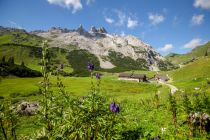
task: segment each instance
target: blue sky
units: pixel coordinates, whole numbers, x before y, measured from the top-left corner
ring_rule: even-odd
[[[72,29],[78,27],[81,23],[87,31],[93,25],[97,27],[105,27],[109,33],[114,34],[114,33],[124,35],[131,34],[141,39],[152,46],[164,56],[170,52],[183,53],[189,52],[193,48],[210,40],[210,0],[0,0],[0,25],[3,26],[23,28],[29,31],[40,29],[46,30],[53,26],[63,27]]]

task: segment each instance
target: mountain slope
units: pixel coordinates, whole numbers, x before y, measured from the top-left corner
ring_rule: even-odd
[[[115,67],[117,67],[115,63],[110,55],[113,55],[109,52],[114,52],[118,54],[122,55],[122,58],[127,57],[135,61],[138,61],[138,59],[143,59],[147,62],[143,64],[141,64],[145,66],[140,69],[144,69],[146,68],[152,70],[159,70],[158,63],[166,60],[150,46],[139,39],[135,37],[130,35],[124,36],[114,35],[108,34],[106,30],[102,27],[102,28],[97,29],[94,27],[91,28],[89,32],[85,30],[81,25],[78,29],[73,30],[63,29],[58,27],[58,28],[54,27],[47,31],[36,31],[32,32],[33,34],[46,38],[50,40],[50,46],[53,47],[57,47],[64,48],[70,51],[74,49],[79,49],[86,50],[93,54],[99,59],[100,63],[100,67],[104,69],[111,69]],[[68,46],[73,46],[77,46],[77,48],[73,48]],[[164,68],[167,69],[167,64]]]
[[[176,54],[172,53],[166,56],[165,58],[169,61],[174,64],[185,64],[192,61],[197,58],[200,57],[210,55],[210,42],[209,42],[205,44],[197,47],[195,48],[190,52],[186,54]]]
[[[41,45],[42,47],[42,41],[45,40],[44,38],[28,33],[24,30],[9,28],[0,27],[0,60],[3,56],[7,59],[6,60],[10,57],[14,57],[15,63],[20,64],[24,62],[26,66],[32,68],[32,69],[40,71],[40,62],[42,55],[42,50]],[[58,65],[61,63],[64,63],[66,67],[67,65],[68,67],[68,61],[65,56],[66,51],[58,48],[51,48],[50,51],[51,55],[53,56],[52,63]]]
[[[75,30],[64,29],[60,28],[52,28],[48,31],[34,31],[29,33],[24,30],[11,28],[0,27],[0,59],[4,56],[7,58],[14,57],[16,63],[21,64],[22,61],[24,61],[25,65],[31,68],[36,70],[40,70],[40,60],[42,55],[41,52],[42,41],[47,39],[49,42],[50,51],[52,56],[52,64],[56,66],[62,63],[65,65],[65,69],[71,73],[73,68],[75,75],[88,75],[85,73],[87,62],[92,62],[96,65],[96,70],[114,72],[118,72],[132,70],[159,70],[157,69],[166,70],[174,67],[169,63],[149,45],[140,40],[133,36],[124,36],[112,35],[108,34],[104,28],[95,29],[93,26],[89,32],[86,31],[81,27]]]
[[[184,67],[171,71],[168,72],[169,76],[172,77],[173,81],[173,84],[177,86],[178,88],[185,89],[193,89],[198,86],[199,87],[203,87],[200,85],[203,85],[204,86],[208,77],[210,81],[210,56],[205,56],[207,57],[201,57],[197,60],[191,63],[185,65]]]

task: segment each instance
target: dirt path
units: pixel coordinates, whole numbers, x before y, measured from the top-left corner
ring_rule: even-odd
[[[172,95],[179,89],[173,85],[171,85],[171,84],[160,81],[158,81],[158,83],[163,84],[169,87]]]

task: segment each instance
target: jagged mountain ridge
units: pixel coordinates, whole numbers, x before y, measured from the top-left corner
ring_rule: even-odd
[[[151,70],[155,70],[153,71],[159,70],[159,62],[163,62],[167,60],[163,57],[153,49],[150,45],[145,43],[141,40],[131,35],[128,35],[124,36],[108,34],[105,28],[102,27],[97,29],[96,27],[92,26],[90,30],[91,31],[86,31],[80,24],[80,27],[76,29],[71,30],[63,28],[58,27],[54,27],[50,29],[47,31],[35,31],[31,32],[31,33],[45,38],[50,40],[49,45],[51,47],[56,47],[63,48],[71,50],[73,48],[68,48],[67,45],[73,45],[78,47],[73,49],[82,49],[86,50],[95,55],[96,55],[100,62],[100,67],[106,69],[110,69],[115,67],[115,66],[109,59],[110,52],[115,52],[118,54],[122,55],[124,57],[129,57],[133,59],[133,60],[142,59],[146,60],[146,66]]]

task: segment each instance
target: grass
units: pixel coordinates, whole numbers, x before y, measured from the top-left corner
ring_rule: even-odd
[[[179,88],[184,89],[188,89],[196,87],[203,87],[201,86],[206,84],[207,77],[208,78],[210,78],[210,57],[203,57],[193,62],[188,64],[182,68],[167,72],[172,79],[173,80],[172,83]]]
[[[129,124],[126,129],[133,130],[144,128],[144,136],[150,135],[155,136],[159,135],[164,138],[169,139],[173,138],[161,132],[161,128],[166,128],[167,132],[173,133],[174,130],[173,125],[171,122],[171,115],[168,109],[167,99],[169,91],[168,87],[163,86],[149,83],[140,83],[125,81],[119,81],[117,78],[117,74],[108,73],[104,72],[101,81],[101,92],[112,100],[113,99],[121,104],[122,114],[126,119],[126,124]],[[182,88],[189,89],[195,86],[201,86],[205,79],[205,78],[210,76],[210,71],[209,73],[210,65],[210,57],[203,57],[196,61],[187,65],[183,68],[172,71],[166,72],[168,74],[173,78],[172,84],[176,85],[178,88]],[[31,100],[36,101],[41,99],[39,95],[33,96],[25,96],[33,92],[38,90],[38,84],[43,78],[24,78],[10,77],[2,79],[0,86],[0,96],[8,97],[13,93],[21,93],[14,99],[19,100]],[[62,77],[62,80],[65,86],[67,91],[71,94],[79,97],[87,95],[90,90],[91,81],[90,77]],[[31,117],[21,117],[21,122],[16,133],[20,134],[29,135],[36,132],[40,127],[35,123],[37,119],[35,115]],[[160,91],[160,105],[159,109],[155,109],[154,98],[154,94],[158,91]],[[52,83],[52,90],[56,93],[56,77],[51,75],[50,79]],[[143,73],[151,77],[155,74],[155,72],[145,71],[138,71],[138,70],[134,73]],[[185,116],[183,116],[183,112],[177,116],[180,124],[185,120]],[[177,139],[182,138],[182,132],[185,132],[184,127],[177,130],[180,135],[181,136],[177,135]],[[178,105],[182,102],[177,99]],[[96,81],[94,77],[94,84]],[[26,97],[22,97],[23,95]]]
[[[192,58],[196,58],[201,57],[206,55],[207,52],[207,55],[210,55],[210,42],[209,42],[205,44],[197,47],[195,48],[190,52],[186,54],[176,54],[174,55],[170,54],[167,56],[166,57],[168,60],[174,64],[179,64],[184,63],[191,60]]]
[[[0,44],[3,45],[7,44],[8,45],[17,44],[15,45],[30,46],[37,46],[37,47],[41,45],[41,43],[43,40],[43,38],[41,37],[39,37],[35,35],[30,34],[22,30],[16,29],[10,32],[8,31],[3,32],[0,36]]]
[[[29,55],[31,50],[29,49],[31,48],[27,48],[18,46],[0,46],[0,57],[1,55],[0,60],[1,58],[1,57],[5,56],[6,58],[6,62],[9,57],[14,57],[15,63],[20,64],[22,63],[20,62],[24,62],[26,66],[28,66],[33,69],[35,70],[39,70],[40,72],[40,66],[38,64],[40,61],[40,59],[35,57],[30,57]]]
[[[147,83],[141,83],[124,81],[120,81],[115,77],[117,76],[104,76],[101,81],[101,91],[108,96],[116,98],[123,98],[123,99],[128,97],[131,96],[135,98],[135,96],[149,96],[154,93],[158,90],[163,90],[163,89],[167,91],[167,88],[160,86],[162,85],[158,85]],[[2,81],[0,85],[0,96],[8,97],[11,94],[16,93],[25,94],[40,90],[39,89],[39,82],[42,81],[42,78],[25,78],[9,77],[11,78],[2,79]],[[62,80],[64,84],[66,87],[66,91],[73,95],[79,96],[83,96],[87,94],[90,90],[90,86],[89,86],[91,82],[90,78],[86,77],[63,77]],[[55,85],[56,87],[56,78],[57,77],[53,76],[49,79],[51,79],[52,85],[52,90],[56,90]]]
[[[14,57],[15,63],[17,64],[21,64],[23,61],[25,65],[26,66],[34,70],[41,71],[40,65],[39,64],[41,61],[41,48],[37,47],[33,47],[29,46],[27,47],[11,45],[12,46],[3,45],[1,46],[0,44],[0,58],[1,60],[4,55],[6,57],[6,61],[7,61],[9,57]],[[51,48],[50,51],[54,56],[52,60],[53,65],[59,67],[60,63],[64,64],[64,71],[70,73],[74,70],[72,68],[69,64],[67,59],[66,58],[66,52],[61,51],[61,49],[53,48]]]
[[[126,119],[129,129],[130,130],[143,127],[146,128],[144,136],[151,134],[152,136],[163,135],[160,128],[167,128],[167,131],[173,131],[171,121],[171,115],[168,110],[167,99],[169,91],[168,87],[161,85],[149,83],[140,83],[125,81],[119,81],[117,78],[117,74],[103,72],[103,75],[101,81],[101,92],[109,98],[121,103],[122,114]],[[187,91],[196,87],[204,87],[206,82],[206,78],[210,77],[210,57],[203,57],[195,61],[186,65],[185,67],[176,70],[160,73],[167,73],[173,79],[172,83],[180,89],[183,89]],[[38,101],[41,99],[41,95],[37,94],[39,87],[39,83],[44,78],[19,78],[11,76],[6,78],[1,79],[0,88],[0,96],[13,98],[16,102],[21,100],[30,101]],[[29,56],[32,47],[20,46],[14,44],[9,46],[1,45],[0,50],[0,56],[4,55],[8,58],[9,57],[14,56],[17,63],[24,61],[26,65],[36,70],[40,70],[40,66],[36,64],[40,63],[40,58],[35,56]],[[89,77],[62,77],[63,84],[66,86],[66,90],[68,93],[79,97],[87,95],[90,90],[91,80]],[[31,135],[40,127],[33,122],[37,121],[36,115],[31,117],[21,117],[20,124],[18,128],[18,134]],[[64,63],[64,70],[72,73],[72,69],[65,56],[65,52],[55,49],[51,51],[56,54],[54,58],[54,65],[59,65],[59,63]],[[159,109],[156,109],[154,103],[154,95],[160,90],[160,105]],[[127,72],[131,72],[145,74],[150,78],[154,76],[156,72],[136,70]],[[56,87],[56,76],[50,76],[52,89],[55,93],[58,89]],[[204,50],[201,46],[199,51],[194,50],[197,56],[202,55]],[[183,114],[178,114],[179,120],[181,125],[183,122]],[[176,63],[183,62],[188,56],[184,56],[185,58],[181,58]],[[0,40],[4,43],[8,36],[3,36]],[[33,40],[32,43],[22,45],[34,45]],[[210,93],[210,88],[207,88],[208,93]],[[96,83],[95,77],[93,82]],[[182,129],[177,131],[182,132]],[[178,99],[177,102],[181,102]]]
[[[122,102],[122,106],[126,107],[127,102],[132,108],[133,104],[138,104],[138,101],[153,97],[157,90],[159,90],[163,96],[167,95],[169,91],[168,87],[147,83],[142,83],[123,81],[119,81],[116,74],[109,74],[111,73],[105,74],[105,73],[101,80],[101,92],[112,100],[112,99],[118,102]],[[0,96],[9,97],[15,93],[18,95],[13,98],[15,102],[24,100],[25,101],[39,101],[41,96],[42,95],[30,96],[26,96],[31,94],[30,93],[38,91],[38,84],[43,78],[24,78],[11,77],[7,78],[4,78],[0,84]],[[68,93],[79,97],[87,95],[90,90],[91,81],[90,77],[62,77],[63,84],[65,85],[65,88]],[[35,115],[31,117],[21,117],[17,132],[19,134],[30,135],[33,133],[40,127],[35,123],[37,119]],[[56,84],[56,77],[51,75],[50,79],[52,83],[52,89],[55,93],[57,91]],[[93,81],[95,85],[97,81],[96,82],[95,77]],[[130,116],[132,120],[133,116],[134,115]],[[129,112],[133,110],[131,109]]]

